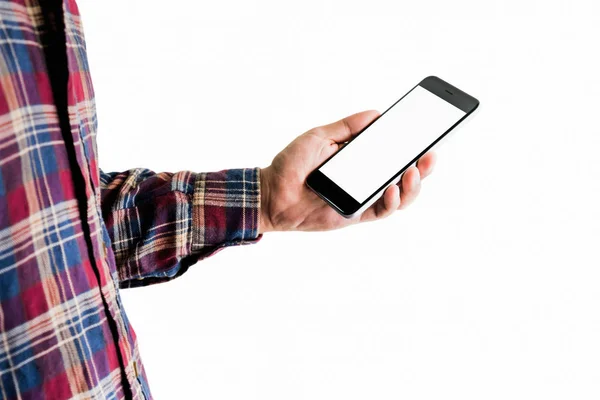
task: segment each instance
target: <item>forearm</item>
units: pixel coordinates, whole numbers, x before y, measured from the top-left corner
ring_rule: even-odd
[[[228,246],[255,242],[259,237],[260,178],[258,169],[238,169],[209,173],[180,172],[176,173],[155,173],[146,169],[134,169],[118,173],[102,173],[102,206],[103,216],[110,236],[122,287],[140,286],[170,280],[184,273],[188,267],[200,259],[207,257]]]

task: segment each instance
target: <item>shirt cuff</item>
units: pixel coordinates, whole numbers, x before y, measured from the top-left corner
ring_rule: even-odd
[[[260,168],[252,168],[250,169],[232,169],[215,172],[197,174],[194,186],[192,205],[192,237],[191,244],[193,253],[211,253],[215,250],[228,246],[254,243],[263,236],[259,235],[260,193]]]

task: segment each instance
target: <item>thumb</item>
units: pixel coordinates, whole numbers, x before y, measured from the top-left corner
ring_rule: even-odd
[[[317,134],[327,139],[333,140],[337,143],[343,143],[349,141],[380,115],[379,111],[373,110],[368,110],[351,115],[331,124],[325,125],[316,130]]]

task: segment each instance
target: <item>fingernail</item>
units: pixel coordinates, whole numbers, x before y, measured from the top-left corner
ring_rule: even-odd
[[[416,188],[419,186],[420,182],[420,175],[419,173],[415,173],[413,178],[412,181],[413,187]]]

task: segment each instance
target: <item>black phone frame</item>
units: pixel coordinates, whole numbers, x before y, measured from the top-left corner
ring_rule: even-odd
[[[345,217],[349,217],[356,213],[361,207],[367,203],[378,193],[392,182],[407,169],[464,120],[478,108],[480,102],[475,98],[439,78],[435,76],[428,76],[398,100],[376,119],[359,132],[348,144],[323,162],[312,172],[308,176],[306,182],[307,186],[330,205],[339,213]],[[418,86],[420,86],[467,113],[412,160],[395,174],[385,183],[381,186],[365,200],[361,203],[357,201],[350,195],[320,171],[319,169],[340,152],[353,140],[368,129],[372,124],[384,115],[399,102]]]

